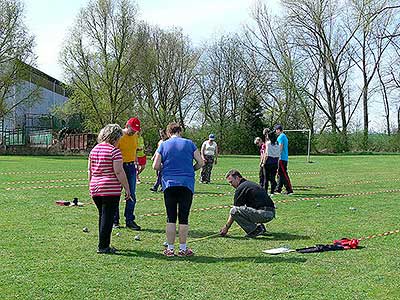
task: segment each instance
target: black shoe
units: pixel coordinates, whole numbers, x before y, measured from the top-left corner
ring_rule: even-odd
[[[141,229],[141,227],[133,221],[131,222],[126,224],[126,227],[136,231],[140,231]]]
[[[117,250],[115,248],[111,247],[106,247],[108,248],[99,249],[97,250],[97,254],[115,254]]]
[[[149,191],[156,192],[157,192],[157,188],[153,187],[149,189],[151,190]]]
[[[247,234],[245,237],[250,238],[254,238],[261,235],[265,232],[263,227],[260,225],[258,225],[255,230]]]

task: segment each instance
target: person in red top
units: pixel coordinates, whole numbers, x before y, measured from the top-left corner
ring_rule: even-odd
[[[99,241],[97,253],[102,254],[111,254],[116,252],[115,248],[110,247],[111,234],[113,223],[113,219],[119,204],[121,193],[121,184],[125,190],[125,199],[127,200],[131,198],[129,185],[123,167],[123,163],[121,151],[116,147],[123,134],[121,127],[116,124],[108,124],[100,132],[98,136],[98,143],[90,152],[88,164],[88,170],[90,185],[90,194],[99,212]]]
[[[263,160],[265,153],[266,146],[262,139],[260,137],[256,137],[254,141],[254,145],[255,143],[259,148],[260,154],[259,173],[259,183],[261,187],[264,187],[265,185],[266,176],[264,168]]]

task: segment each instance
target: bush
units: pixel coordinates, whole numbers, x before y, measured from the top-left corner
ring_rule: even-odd
[[[308,132],[285,132],[288,138],[289,142],[289,154],[292,155],[305,155],[307,154],[308,146]]]
[[[348,150],[348,146],[342,135],[339,133],[322,133],[324,134],[314,135],[314,136],[312,140],[313,150],[314,148],[316,152],[329,153],[342,153]]]
[[[348,134],[348,151],[355,152],[400,152],[400,133],[390,136],[383,134],[370,134],[368,137],[368,145],[367,149],[364,149],[363,144],[363,132],[357,132]],[[339,134],[329,133],[325,133],[323,134],[315,135],[312,142],[313,148],[316,152],[329,153],[341,153],[346,151],[345,143],[341,142],[343,137]]]

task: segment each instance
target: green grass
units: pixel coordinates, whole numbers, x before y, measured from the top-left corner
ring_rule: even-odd
[[[89,204],[81,208],[55,206],[55,201],[59,199],[71,200],[74,196],[86,203],[90,203],[85,178],[86,158],[0,156],[0,299],[232,299],[359,299],[400,299],[398,272],[400,267],[399,244],[400,233],[364,240],[360,244],[362,249],[312,254],[289,253],[277,256],[264,255],[261,250],[288,245],[292,248],[306,247],[344,237],[357,238],[399,229],[399,196],[400,176],[398,155],[314,156],[312,164],[307,164],[304,157],[290,157],[289,168],[296,195],[273,197],[277,204],[277,218],[268,224],[269,235],[251,240],[243,238],[244,233],[234,224],[227,239],[213,236],[225,222],[229,209],[216,208],[211,210],[192,212],[190,218],[191,231],[188,244],[197,252],[193,258],[166,258],[161,255],[164,239],[165,216],[143,216],[149,213],[165,213],[161,194],[152,194],[149,190],[155,176],[149,165],[142,176],[142,182],[137,189],[137,221],[143,228],[140,241],[133,240],[136,233],[123,228],[113,232],[112,245],[121,250],[118,255],[97,255],[97,209]],[[239,168],[249,180],[258,181],[258,159],[254,156],[223,156],[213,171],[213,183],[209,185],[197,185],[193,209],[232,204],[232,188],[225,182],[223,174],[230,168]],[[82,227],[89,227],[89,233],[82,232]],[[357,211],[351,211],[348,207],[355,207]]]

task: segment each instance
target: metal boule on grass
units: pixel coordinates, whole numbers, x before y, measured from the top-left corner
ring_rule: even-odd
[[[134,240],[139,241],[140,241],[140,236],[138,235],[137,234],[134,238]]]
[[[349,207],[349,210],[353,211],[353,212],[357,210],[355,207]]]
[[[90,230],[86,227],[85,226],[82,230],[83,232],[88,233],[89,231]]]
[[[118,232],[117,231],[116,236],[120,237],[122,235],[120,234],[122,233]]]
[[[316,203],[316,207],[320,207],[320,203]]]

